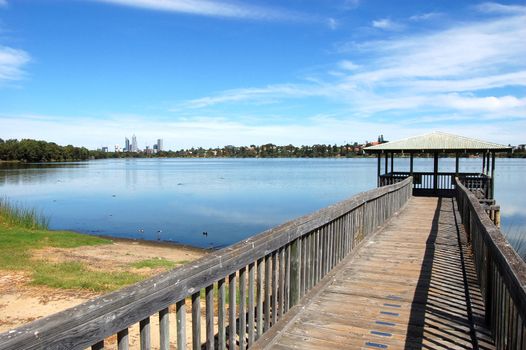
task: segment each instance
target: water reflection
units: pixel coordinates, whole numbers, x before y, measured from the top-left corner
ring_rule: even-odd
[[[303,215],[376,186],[376,159],[121,159],[84,162],[20,165],[0,165],[0,194],[41,209],[51,218],[51,227],[57,229],[70,229],[88,233],[147,239],[161,239],[204,247],[227,245],[293,218]],[[496,171],[496,197],[502,209],[503,228],[512,225],[508,233],[512,239],[526,227],[525,201],[516,193],[523,183],[521,175],[526,166],[525,160],[498,159]],[[477,172],[482,168],[480,159],[461,159],[461,171]],[[414,171],[426,171],[432,168],[433,160],[416,158]],[[454,159],[440,159],[440,171],[454,171]],[[409,159],[395,159],[395,170],[403,171],[409,168]]]

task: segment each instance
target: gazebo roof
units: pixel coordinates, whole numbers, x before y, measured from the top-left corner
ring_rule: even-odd
[[[464,152],[468,152],[475,153],[487,151],[498,152],[511,152],[511,147],[461,136],[440,132],[433,132],[428,134],[408,138],[368,147],[364,148],[365,153],[407,152],[417,152],[426,153],[439,152],[443,153]]]

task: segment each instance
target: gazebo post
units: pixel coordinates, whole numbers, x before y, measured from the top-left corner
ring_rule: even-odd
[[[411,151],[410,156],[410,176],[413,176],[413,163],[414,155]]]
[[[381,153],[378,153],[377,158],[377,187],[380,187],[380,183],[381,167]]]
[[[434,167],[433,186],[433,190],[434,194],[437,194],[438,190],[438,152],[434,152]]]
[[[490,173],[490,153],[488,149],[487,154],[486,170],[486,174],[489,175]]]
[[[495,164],[495,152],[492,152],[492,157],[491,174],[491,178],[490,183],[491,181],[491,186],[490,199],[494,199],[494,182]]]
[[[486,153],[482,153],[483,162],[482,163],[482,174],[485,174],[486,162]]]
[[[388,172],[388,152],[386,152],[385,155],[385,173],[387,176]]]
[[[392,152],[391,155],[391,172],[394,173],[394,152]]]
[[[455,177],[458,177],[459,171],[459,154],[457,151],[455,154]]]

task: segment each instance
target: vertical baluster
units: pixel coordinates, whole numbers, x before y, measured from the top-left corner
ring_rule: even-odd
[[[255,275],[255,263],[251,263],[249,266],[249,270],[248,301],[248,347],[252,346],[255,338],[254,332],[255,328],[254,315],[255,306],[254,299]]]
[[[206,348],[209,350],[214,350],[215,346],[214,342],[215,338],[214,323],[214,285],[212,284],[207,286],[205,290],[206,305]]]
[[[257,323],[256,328],[257,326],[256,340],[260,337],[263,332],[263,294],[264,294],[263,290],[264,286],[263,279],[263,263],[264,265],[263,259],[258,259],[257,264],[257,313],[256,315],[257,319]]]
[[[186,313],[185,298],[176,303],[176,309],[177,331],[177,350],[186,350]]]
[[[236,349],[236,330],[237,326],[236,319],[236,299],[237,295],[236,280],[236,273],[232,273],[234,274],[229,275],[229,349]]]
[[[279,319],[283,316],[284,310],[284,302],[285,290],[284,292],[285,284],[285,253],[283,248],[280,248],[279,251],[279,296],[278,315]]]
[[[143,350],[148,350],[151,348],[150,327],[150,318],[148,317],[140,321],[140,349]]]
[[[200,293],[200,289],[196,293],[192,294],[192,340],[192,346],[193,350],[200,350],[202,345],[201,340],[201,312]]]
[[[159,321],[160,349],[163,350],[169,350],[170,348],[169,331],[169,310],[170,309],[166,308],[159,312]]]
[[[265,256],[265,290],[264,313],[264,326],[263,331],[266,332],[270,327],[270,312],[271,294],[270,296],[271,290],[271,258],[270,254]]]
[[[118,350],[128,350],[129,348],[129,341],[128,328],[125,329],[117,333],[117,336]]]
[[[247,295],[246,288],[246,267],[243,267],[239,273],[239,288],[240,292],[239,309],[239,332],[238,330],[239,338],[239,346],[240,350],[245,350],[246,346],[245,333],[246,335],[246,299]]]
[[[277,321],[277,313],[278,291],[277,293],[278,286],[278,282],[277,275],[278,271],[277,252],[273,252],[272,255],[272,292],[271,305],[272,315],[271,322],[273,326]]]
[[[305,235],[301,237],[301,249],[300,280],[300,300],[305,294],[305,280],[307,267],[305,263],[307,259],[307,236]]]
[[[297,238],[289,245],[291,246],[290,251],[290,299],[289,303],[290,307],[291,307],[299,303],[300,289],[300,275],[301,243],[299,238]]]
[[[285,314],[289,309],[290,303],[290,264],[291,266],[290,259],[290,244],[287,244],[285,250],[285,283],[284,310]]]
[[[222,350],[226,349],[226,293],[225,284],[226,282],[224,278],[218,281],[218,349]]]

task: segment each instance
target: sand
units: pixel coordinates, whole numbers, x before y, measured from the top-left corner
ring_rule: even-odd
[[[152,242],[125,240],[118,239],[112,244],[76,248],[72,249],[54,248],[48,248],[37,250],[32,252],[34,259],[56,262],[75,261],[81,262],[90,269],[105,271],[117,271],[126,269],[135,273],[151,276],[166,270],[166,268],[151,269],[147,268],[137,269],[130,268],[131,263],[147,259],[158,258],[163,258],[173,261],[183,263],[197,259],[205,255],[208,251],[184,247]],[[102,294],[83,290],[66,290],[30,285],[31,278],[27,272],[0,270],[0,333],[4,332],[38,319],[75,306]],[[158,348],[159,339],[158,332],[158,318],[154,315],[151,320],[153,349]],[[138,348],[138,324],[130,328],[130,349]],[[116,348],[116,340],[111,338],[107,340],[107,348]],[[191,314],[187,318],[187,329],[191,331]],[[170,318],[171,324],[175,326],[175,315],[171,313]],[[190,302],[186,310],[190,312]],[[171,337],[175,342],[174,333]],[[204,331],[204,322],[202,327]]]

